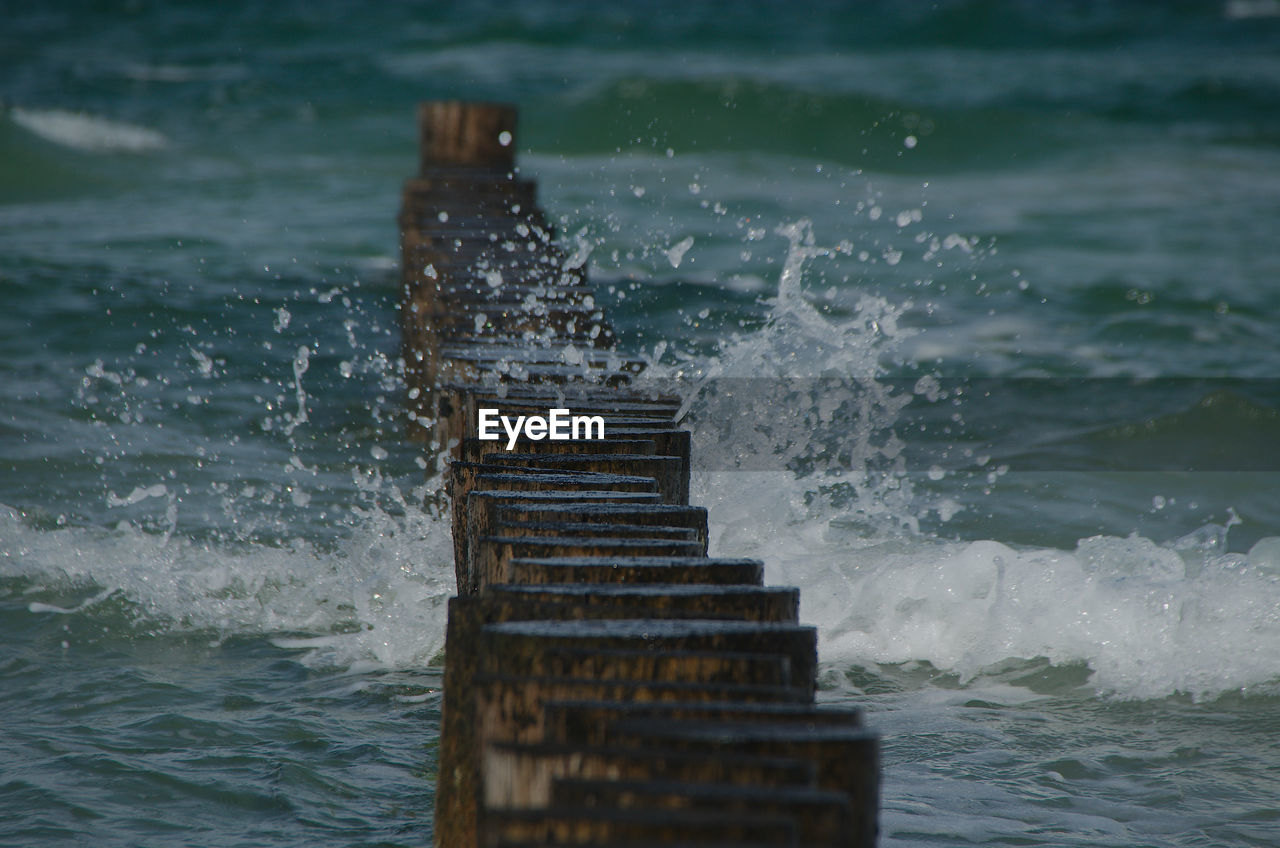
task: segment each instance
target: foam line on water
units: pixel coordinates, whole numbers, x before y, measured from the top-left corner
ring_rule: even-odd
[[[1280,682],[1280,539],[1266,538],[1245,554],[1223,553],[1226,527],[1213,527],[1165,546],[1141,536],[1097,536],[1079,540],[1074,549],[1018,548],[994,540],[952,541],[912,534],[872,537],[806,505],[806,485],[785,474],[735,472],[702,476],[696,497],[710,509],[714,555],[759,557],[765,561],[767,582],[801,587],[803,621],[819,626],[821,660],[835,669],[926,662],[968,681],[997,671],[1007,660],[1044,658],[1054,665],[1087,664],[1093,689],[1129,698],[1156,698],[1180,692],[1203,698]]]
[[[1056,666],[1086,665],[1093,689],[1131,698],[1162,697],[1178,691],[1200,697],[1277,683],[1280,670],[1280,546],[1268,538],[1246,554],[1227,554],[1227,526],[1211,526],[1164,545],[1137,535],[1081,538],[1073,548],[1016,547],[996,539],[953,541],[920,532],[921,520],[929,511],[944,519],[964,505],[933,503],[913,492],[899,456],[898,415],[905,403],[879,382],[907,335],[895,326],[901,306],[865,297],[852,317],[830,318],[812,307],[807,291],[822,283],[814,258],[857,249],[848,244],[829,249],[816,244],[807,222],[780,228],[790,243],[766,323],[757,331],[726,341],[714,355],[653,368],[660,377],[676,371],[698,375],[682,383],[696,452],[728,448],[743,456],[773,454],[777,471],[733,471],[731,461],[695,476],[693,500],[709,507],[714,555],[758,557],[766,562],[768,582],[800,586],[804,620],[819,627],[821,660],[835,670],[926,662],[967,682],[994,672],[1009,661],[1044,659]],[[707,388],[725,376],[752,378],[755,386],[783,386],[779,399],[748,390],[724,402]],[[806,394],[791,377],[835,381],[855,404],[835,410],[820,381]],[[728,436],[725,421],[738,422]]]
[[[118,152],[141,153],[159,150],[168,146],[168,139],[161,133],[155,130],[94,115],[57,109],[40,110],[15,107],[9,112],[13,122],[39,137],[56,144],[87,152]]]
[[[373,509],[334,551],[297,539],[284,546],[204,541],[146,532],[125,522],[112,529],[85,527],[37,528],[13,509],[0,506],[0,578],[22,578],[32,584],[24,590],[30,613],[103,615],[111,627],[127,627],[134,633],[181,632],[207,633],[215,642],[233,635],[255,634],[276,637],[281,647],[306,650],[308,663],[324,667],[413,667],[429,664],[443,648],[445,602],[454,590],[448,527],[440,519],[414,509],[399,516]],[[132,605],[134,620],[126,625],[101,606],[116,597]],[[82,599],[76,604],[50,602],[70,595]]]

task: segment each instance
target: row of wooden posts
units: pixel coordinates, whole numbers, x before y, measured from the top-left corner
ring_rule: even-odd
[[[494,104],[435,102],[420,106],[422,173],[406,184],[401,219],[404,284],[402,307],[413,433],[447,458],[458,595],[450,600],[434,835],[438,848],[544,845],[745,845],[870,846],[876,838],[878,743],[855,710],[815,706],[816,632],[798,623],[798,590],[763,586],[760,561],[708,556],[707,511],[689,502],[690,434],[679,427],[680,400],[638,389],[633,378],[641,366],[614,351],[614,332],[593,299],[582,268],[570,267],[536,201],[534,185],[514,167],[516,111]],[[512,417],[563,408],[603,418],[606,437],[589,441],[519,440],[517,445],[478,439],[477,414],[484,407]]]

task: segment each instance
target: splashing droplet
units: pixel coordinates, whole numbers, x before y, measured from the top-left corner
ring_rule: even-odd
[[[688,236],[667,250],[666,254],[673,268],[679,268],[687,252],[693,245],[695,241],[694,237]]]

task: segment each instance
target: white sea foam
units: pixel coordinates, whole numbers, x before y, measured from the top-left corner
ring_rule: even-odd
[[[924,661],[969,681],[1011,659],[1045,658],[1055,665],[1086,663],[1095,689],[1125,697],[1158,697],[1180,692],[1199,697],[1271,684],[1280,679],[1280,539],[1263,539],[1247,555],[1223,553],[1226,528],[1211,526],[1176,543],[1161,545],[1140,536],[1081,538],[1074,549],[1018,548],[992,540],[960,542],[907,534],[870,538],[831,509],[814,510],[803,481],[784,474],[732,472],[700,476],[694,498],[710,508],[714,554],[763,558],[768,582],[801,587],[802,619],[819,627],[821,660],[837,669]]]
[[[917,505],[913,502],[900,455],[903,444],[893,428],[910,395],[896,394],[877,378],[884,374],[883,364],[912,333],[897,326],[901,308],[880,297],[862,296],[852,317],[834,320],[821,313],[810,300],[807,277],[812,260],[853,250],[847,242],[830,248],[817,244],[809,222],[801,221],[778,228],[789,241],[766,323],[757,331],[727,338],[712,357],[684,358],[674,366],[660,363],[666,345],[656,348],[647,377],[660,388],[671,379],[685,398],[684,410],[693,432],[693,454],[705,468],[776,469],[810,475],[800,485],[805,498],[854,499],[862,520],[879,526],[916,525]]]
[[[777,471],[710,471],[695,476],[693,500],[710,508],[712,553],[758,557],[766,563],[767,582],[800,586],[803,619],[819,627],[821,660],[832,668],[927,662],[968,682],[1012,659],[1046,659],[1056,665],[1087,664],[1091,686],[1122,697],[1161,697],[1178,691],[1201,697],[1280,681],[1280,539],[1263,539],[1246,555],[1226,553],[1227,527],[1211,526],[1166,546],[1136,535],[1080,539],[1072,550],[1016,547],[995,540],[949,541],[919,533],[917,520],[928,510],[946,517],[962,505],[926,502],[912,492],[891,450],[898,441],[893,429],[902,403],[877,383],[878,362],[898,349],[907,336],[896,328],[897,309],[885,301],[865,298],[853,318],[831,320],[807,303],[809,260],[826,254],[803,223],[782,230],[791,242],[768,323],[758,332],[730,341],[713,357],[668,369],[698,373],[688,397],[696,452],[725,444],[724,421],[745,415],[759,426],[738,430],[731,444],[740,452],[773,454]],[[732,376],[766,378],[754,386],[797,377],[835,378],[844,392],[863,400],[834,411],[819,381],[808,394],[793,388],[784,404],[738,397],[719,407],[705,390],[714,380]],[[809,458],[815,437],[845,462],[852,497],[825,497],[831,478],[819,464],[807,477],[785,470],[787,462]],[[927,395],[931,387],[926,379],[915,390]]]
[[[86,588],[89,596],[74,606],[31,601],[29,611],[50,614],[93,614],[97,605],[117,597],[136,607],[138,630],[209,632],[214,640],[241,634],[273,635],[282,647],[307,650],[307,662],[324,667],[419,667],[431,661],[443,648],[445,601],[454,592],[448,524],[401,499],[402,516],[375,509],[365,512],[350,538],[331,551],[298,539],[284,546],[195,541],[175,535],[156,536],[125,522],[113,529],[71,527],[48,529],[34,527],[11,508],[0,506],[0,576],[32,579],[31,597]],[[420,504],[423,491],[409,496]]]
[[[198,65],[164,64],[151,65],[139,64],[129,64],[121,69],[121,74],[127,78],[146,82],[179,83],[240,80],[246,78],[249,74],[248,66],[241,64],[226,63],[222,64]]]
[[[876,383],[879,364],[906,336],[896,328],[897,306],[867,297],[853,317],[834,321],[812,307],[805,293],[806,262],[824,252],[804,225],[786,228],[790,246],[769,320],[760,331],[728,340],[716,355],[652,369],[658,377],[695,373],[689,401],[699,453],[715,438],[714,407],[696,391],[719,378],[831,378],[861,387],[865,401],[855,415],[826,407],[822,393],[796,400],[794,408],[768,407],[747,442],[783,460],[773,472],[699,472],[692,499],[710,508],[713,554],[757,556],[766,562],[768,582],[802,588],[802,618],[819,627],[821,659],[830,668],[925,662],[973,681],[1011,657],[1089,666],[1092,686],[1125,697],[1158,697],[1181,691],[1200,696],[1272,684],[1280,675],[1280,539],[1262,540],[1246,555],[1225,554],[1224,528],[1211,527],[1179,543],[1160,545],[1139,536],[1082,538],[1072,549],[1018,548],[995,540],[947,541],[918,533],[915,518],[930,508],[907,487],[893,454],[897,400]],[[351,536],[331,551],[301,539],[282,546],[196,541],[175,532],[173,487],[159,482],[109,496],[112,507],[147,507],[165,513],[163,536],[125,522],[114,529],[38,527],[0,507],[0,576],[29,578],[35,585],[28,609],[48,615],[92,615],[99,606],[121,597],[138,608],[142,628],[175,628],[224,635],[253,633],[271,636],[281,647],[307,651],[308,662],[329,666],[420,667],[443,648],[445,600],[454,591],[448,523],[420,509],[425,492],[404,495],[376,477],[366,484],[400,509],[355,509]],[[828,476],[784,470],[786,461],[808,459],[815,425],[822,425],[847,463],[853,496],[839,500],[822,496]],[[300,348],[292,373],[298,421],[306,420],[308,348]],[[38,588],[68,582],[85,590],[75,602]],[[85,373],[110,382],[112,374],[98,361]]]
[[[32,110],[16,107],[9,112],[13,122],[48,141],[74,149],[92,152],[122,152],[141,153],[162,149],[168,145],[168,140],[163,134],[151,129],[88,114],[55,109],[49,110]]]
[[[1225,18],[1237,20],[1272,17],[1280,16],[1280,0],[1228,0],[1224,8]]]

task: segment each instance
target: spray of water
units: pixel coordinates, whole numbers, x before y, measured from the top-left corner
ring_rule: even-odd
[[[894,425],[913,395],[898,396],[876,379],[906,334],[896,324],[902,309],[879,298],[863,297],[851,318],[832,320],[807,299],[813,260],[849,249],[819,247],[805,222],[781,228],[790,246],[762,329],[730,339],[712,357],[684,357],[651,370],[684,393],[689,422],[694,426],[695,455],[718,462],[695,477],[693,498],[710,508],[713,553],[764,559],[768,581],[802,588],[802,618],[818,626],[827,685],[855,689],[867,669],[874,678],[923,668],[961,684],[997,679],[1031,686],[1052,678],[1123,698],[1162,697],[1177,692],[1210,698],[1227,691],[1275,691],[1280,680],[1280,587],[1275,540],[1262,540],[1247,555],[1227,553],[1228,524],[1212,525],[1163,545],[1137,535],[1081,538],[1073,549],[1030,548],[993,540],[955,541],[920,532],[920,517],[941,508],[911,490]]]
[[[817,625],[828,682],[856,687],[860,668],[878,674],[924,666],[963,682],[1021,668],[1084,669],[1088,687],[1129,697],[1264,689],[1280,677],[1280,543],[1266,538],[1246,555],[1226,553],[1224,525],[1162,546],[1138,536],[1082,538],[1073,549],[1024,548],[996,540],[952,541],[920,531],[918,517],[928,508],[908,485],[895,426],[907,401],[877,380],[905,333],[897,324],[903,307],[865,296],[848,317],[832,318],[814,307],[807,295],[819,260],[851,248],[816,245],[810,226],[802,222],[781,229],[789,244],[767,319],[758,330],[728,338],[712,356],[659,355],[650,370],[651,386],[683,390],[699,462],[692,498],[711,509],[712,553],[762,557],[771,583],[801,586],[804,620]],[[131,634],[266,635],[322,667],[420,666],[436,657],[443,643],[444,601],[453,590],[447,521],[428,508],[432,490],[386,474],[412,454],[398,448],[402,430],[384,411],[399,395],[398,370],[383,348],[361,339],[386,317],[326,316],[322,326],[342,328],[333,340],[308,329],[305,305],[342,304],[331,292],[259,318],[287,354],[265,361],[264,372],[234,377],[234,356],[214,337],[169,346],[172,367],[158,369],[152,356],[164,339],[140,342],[136,358],[88,362],[74,401],[89,438],[85,464],[100,471],[101,518],[0,509],[0,580],[40,614],[93,618],[105,628]],[[253,429],[188,436],[171,432],[242,408]],[[354,404],[366,419],[333,426],[333,407],[359,382],[369,400]]]
[[[837,514],[883,529],[900,525],[915,531],[919,525],[901,454],[903,443],[893,429],[903,407],[912,400],[880,379],[899,342],[911,334],[897,325],[901,308],[880,297],[863,295],[852,317],[837,320],[823,314],[809,301],[805,279],[815,259],[852,252],[849,242],[826,248],[816,243],[810,222],[801,220],[777,229],[789,242],[779,275],[776,296],[767,301],[768,317],[757,331],[729,336],[711,357],[676,356],[674,364],[661,361],[665,348],[658,348],[647,378],[661,388],[682,394],[687,423],[693,428],[694,458],[704,473],[731,471],[773,472],[771,488],[788,492],[792,512],[808,521]]]
[[[49,473],[51,508],[0,507],[0,583],[6,593],[19,592],[31,611],[95,623],[87,631],[115,638],[194,637],[216,641],[252,633],[304,652],[307,662],[324,667],[422,666],[442,650],[446,599],[454,590],[448,523],[432,508],[437,481],[424,482],[412,448],[403,443],[398,401],[403,389],[398,367],[385,353],[394,325],[376,298],[355,298],[357,283],[327,291],[301,289],[284,305],[228,306],[225,326],[201,331],[188,324],[154,324],[127,354],[95,356],[68,402],[79,454]],[[411,472],[391,474],[402,464]]]

